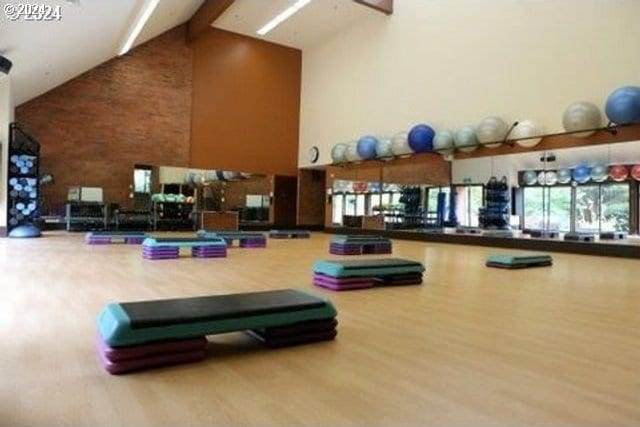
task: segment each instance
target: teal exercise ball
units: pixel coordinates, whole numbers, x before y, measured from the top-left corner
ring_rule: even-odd
[[[563,115],[563,127],[568,132],[574,132],[591,129],[595,129],[600,127],[602,122],[602,116],[600,110],[595,104],[584,101],[580,101],[572,103],[568,106]],[[590,130],[585,132],[573,133],[572,136],[580,138],[587,137],[595,133],[595,130]]]
[[[557,171],[557,182],[561,184],[567,184],[571,181],[572,177],[572,174],[571,170],[566,168],[562,168]]]
[[[454,149],[454,134],[449,130],[437,131],[433,140],[433,150],[443,155],[447,155],[453,153]]]
[[[412,150],[408,142],[408,132],[400,132],[393,136],[392,141],[392,148],[391,146],[392,151],[395,156],[406,156],[411,154]]]
[[[392,142],[390,138],[382,137],[378,139],[376,146],[376,157],[381,158],[392,157],[393,155],[392,146]]]
[[[347,145],[348,144],[342,143],[338,143],[336,144],[335,144],[331,151],[331,156],[333,163],[343,163],[347,161],[346,157]]]
[[[530,171],[525,171],[522,176],[523,181],[525,185],[535,185],[538,181],[538,174],[534,171],[528,170]]]
[[[592,181],[598,182],[602,182],[606,180],[608,176],[608,169],[606,165],[602,164],[595,164],[591,169],[590,176]]]
[[[352,141],[347,144],[347,147],[345,155],[348,162],[357,162],[362,161],[362,158],[358,152],[357,147],[357,141]]]
[[[376,137],[369,135],[365,135],[358,139],[356,148],[359,155],[362,159],[374,159],[376,156],[376,148],[378,141]]]
[[[621,125],[640,123],[640,87],[630,86],[626,86],[617,89],[609,95],[606,101],[605,108],[606,116],[614,123]]]
[[[454,144],[455,148],[461,151],[466,152],[470,152],[475,150],[478,145],[478,141],[476,137],[476,131],[474,126],[470,125],[465,125],[456,131],[454,138]]]
[[[479,143],[490,148],[495,148],[499,147],[506,136],[509,128],[506,122],[498,116],[489,116],[480,121],[476,129],[476,135]]]
[[[511,134],[509,138],[512,140],[516,140],[516,142],[519,146],[530,148],[535,146],[541,141],[542,137],[535,138],[531,138],[540,134],[541,132],[536,123],[531,120],[524,120],[519,122],[513,129]]]

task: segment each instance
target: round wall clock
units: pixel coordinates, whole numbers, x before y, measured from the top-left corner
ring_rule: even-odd
[[[307,155],[308,161],[312,163],[316,163],[318,161],[319,157],[319,150],[317,146],[312,146],[308,151]]]

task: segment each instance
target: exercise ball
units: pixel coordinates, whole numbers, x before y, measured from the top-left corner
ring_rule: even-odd
[[[347,148],[345,154],[346,160],[349,162],[358,162],[362,160],[362,159],[358,152],[357,147],[357,143],[358,142],[354,141],[347,144]]]
[[[590,172],[591,180],[592,180],[596,182],[602,182],[606,180],[608,176],[608,168],[603,164],[597,164],[592,167]]]
[[[477,127],[476,134],[479,143],[491,148],[496,148],[500,146],[508,131],[508,126],[506,122],[499,117],[495,116],[489,116],[480,121]]]
[[[414,152],[418,153],[429,152],[433,151],[433,139],[435,135],[435,132],[433,128],[425,124],[418,124],[411,129],[408,135],[408,141],[409,145]]]
[[[408,139],[408,133],[404,132],[401,132],[393,136],[391,150],[395,156],[403,156],[408,155],[412,153],[411,147],[409,146]]]
[[[454,134],[449,130],[437,131],[433,140],[433,150],[441,154],[445,155],[453,153],[454,149]]]
[[[513,129],[510,135],[509,139],[515,140],[518,145],[529,148],[536,146],[540,142],[542,138],[531,138],[540,134],[540,131],[537,126],[536,123],[531,120],[524,120],[519,122]]]
[[[545,185],[550,186],[555,185],[558,181],[557,173],[554,171],[548,171],[544,172],[545,171],[538,173],[537,179],[538,183],[542,185]]]
[[[610,167],[609,171],[609,175],[613,181],[619,182],[623,181],[627,179],[629,175],[629,171],[626,166],[622,165],[614,165]]]
[[[538,174],[534,171],[525,171],[522,176],[523,182],[527,185],[535,185],[538,181]]]
[[[634,165],[631,169],[630,173],[631,177],[637,181],[640,181],[640,165]]]
[[[361,137],[357,142],[357,146],[356,148],[359,155],[362,159],[372,159],[376,157],[376,148],[378,140],[376,137],[368,135]]]
[[[582,165],[573,169],[572,174],[572,176],[573,180],[580,184],[583,184],[589,181],[591,177],[590,173],[591,171],[589,167],[587,166]]]
[[[333,163],[343,163],[347,161],[346,156],[347,144],[343,143],[337,143],[339,144],[335,144],[331,151],[331,156]]]
[[[640,122],[640,87],[626,86],[617,89],[610,94],[606,101],[605,108],[605,112],[609,120],[617,124],[630,124]]]
[[[390,138],[383,137],[378,139],[376,146],[376,157],[380,158],[391,157],[393,156],[392,147],[392,143]]]
[[[563,115],[563,127],[568,132],[573,132],[601,127],[602,117],[600,110],[595,104],[584,101],[579,101],[571,104],[567,107]],[[571,134],[575,137],[583,138],[591,135],[596,132],[593,130],[589,131]]]
[[[461,151],[466,152],[470,152],[476,149],[478,145],[478,141],[476,137],[475,127],[471,125],[465,125],[456,131],[454,138],[454,146]]]
[[[557,170],[557,182],[561,184],[567,184],[571,181],[572,177],[572,173],[570,169],[564,168],[562,169]]]

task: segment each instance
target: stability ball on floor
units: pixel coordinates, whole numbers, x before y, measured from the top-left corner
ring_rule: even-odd
[[[456,131],[454,138],[454,144],[457,149],[464,152],[470,152],[475,150],[478,145],[478,141],[476,137],[476,131],[474,126],[470,125],[465,125]]]
[[[433,150],[443,155],[447,155],[453,153],[454,149],[454,134],[449,130],[437,131],[433,140]]]
[[[357,141],[352,141],[347,144],[346,154],[346,160],[349,162],[357,162],[362,161],[362,158],[358,152],[357,147]]]
[[[557,182],[561,184],[567,184],[571,181],[572,177],[572,173],[570,169],[564,168],[557,170]]]
[[[640,87],[626,86],[617,89],[609,95],[606,101],[605,108],[605,112],[610,121],[620,125],[640,123]]]
[[[568,132],[574,132],[591,129],[600,128],[602,121],[602,116],[600,110],[595,104],[584,101],[579,101],[573,103],[568,106],[563,115],[563,127]],[[587,137],[595,133],[595,130],[590,130],[590,131],[575,133],[571,136],[581,138]]]
[[[391,146],[392,151],[395,156],[404,156],[408,155],[412,153],[411,147],[409,146],[408,139],[408,132],[400,132],[393,136],[392,141],[392,148]]]
[[[435,135],[434,129],[428,125],[424,124],[418,124],[411,129],[408,135],[408,141],[409,145],[414,152],[418,153],[429,152],[433,151],[433,139]]]
[[[393,156],[391,139],[386,137],[382,137],[378,139],[376,146],[376,158],[385,158]]]
[[[343,143],[339,143],[335,144],[331,151],[331,156],[333,163],[343,163],[347,161],[346,156],[347,144]]]
[[[531,138],[540,134],[541,132],[536,123],[531,120],[525,120],[517,122],[519,123],[514,127],[510,136],[510,139],[515,140],[518,145],[529,148],[536,146],[540,142],[542,138]]]
[[[602,182],[606,180],[608,176],[608,168],[603,164],[595,164],[591,169],[590,175],[592,180],[596,182]]]
[[[499,147],[505,138],[508,131],[508,125],[504,120],[496,116],[490,116],[483,119],[478,125],[476,131],[476,135],[479,142],[489,148],[495,148]]]
[[[589,167],[584,165],[580,165],[573,169],[572,176],[573,180],[579,184],[583,184],[589,181],[591,177],[591,171]]]
[[[629,171],[627,167],[623,165],[614,165],[610,167],[609,171],[609,175],[613,181],[619,182],[623,181],[627,179],[629,175]]]
[[[358,153],[362,159],[374,159],[376,156],[376,148],[378,140],[376,137],[369,135],[365,135],[360,138],[357,142],[357,149]]]

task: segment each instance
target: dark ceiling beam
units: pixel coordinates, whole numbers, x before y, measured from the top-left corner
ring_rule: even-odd
[[[187,27],[187,40],[192,41],[205,31],[210,28],[212,23],[229,7],[233,4],[235,0],[205,0],[205,1],[188,22]]]
[[[389,15],[393,14],[393,6],[394,0],[353,0],[357,3],[374,9],[385,14]]]

